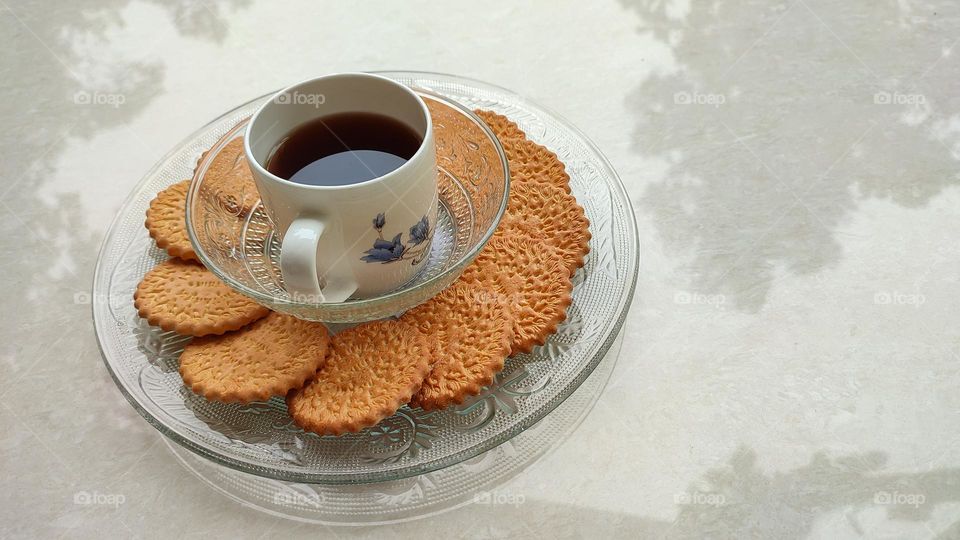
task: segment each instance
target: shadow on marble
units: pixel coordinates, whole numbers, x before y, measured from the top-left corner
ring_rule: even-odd
[[[89,314],[82,317],[87,325],[65,324],[79,319],[78,310],[89,311],[89,292],[101,232],[90,230],[80,198],[85,183],[111,183],[109,163],[102,171],[68,172],[55,170],[58,157],[70,149],[75,140],[91,139],[102,131],[128,124],[162,92],[164,73],[162,42],[146,35],[139,49],[102,55],[118,32],[126,23],[123,15],[132,9],[141,16],[153,9],[165,14],[179,33],[214,42],[223,41],[227,31],[223,11],[247,5],[247,0],[225,0],[221,2],[96,0],[86,2],[54,5],[44,2],[19,2],[0,10],[0,31],[16,45],[0,48],[0,63],[6,72],[17,76],[0,89],[0,117],[10,120],[9,128],[0,132],[0,146],[10,150],[0,162],[0,175],[6,180],[0,188],[0,244],[6,254],[23,253],[23,258],[5,257],[3,264],[10,285],[2,288],[1,296],[4,306],[16,306],[18,325],[4,325],[1,331],[4,370],[14,378],[57,343],[36,341],[28,346],[13,337],[39,325],[47,327],[63,324],[65,331],[93,335]],[[51,194],[41,195],[49,179],[55,175],[76,177],[75,191],[58,188]],[[66,347],[72,339],[59,344]]]
[[[949,48],[956,38],[953,24],[960,11],[956,3],[934,2],[920,6],[907,2],[881,2],[864,11],[846,3],[820,1],[764,3],[752,2],[621,0],[622,5],[638,16],[638,31],[664,44],[673,53],[669,67],[654,70],[626,99],[638,122],[632,136],[633,150],[645,159],[663,164],[663,177],[651,179],[636,206],[649,217],[679,276],[677,286],[698,294],[725,295],[738,310],[756,313],[764,304],[772,282],[778,274],[809,275],[834,266],[844,255],[842,229],[863,200],[881,199],[919,210],[945,189],[960,185],[960,97],[952,90],[960,74],[960,62]]]
[[[725,464],[711,470],[681,493],[669,494],[677,510],[676,519],[668,521],[638,516],[642,509],[628,513],[560,504],[552,500],[541,500],[536,492],[495,491],[501,501],[522,501],[518,504],[476,504],[430,519],[436,530],[444,531],[466,521],[464,514],[469,513],[469,523],[490,523],[488,530],[470,531],[495,537],[515,535],[530,537],[538,525],[568,532],[569,537],[690,539],[711,538],[808,538],[830,517],[841,520],[841,528],[866,537],[877,532],[861,521],[860,513],[872,509],[885,509],[887,520],[920,523],[929,520],[937,506],[960,502],[960,468],[935,469],[922,473],[884,473],[887,455],[880,451],[829,458],[825,452],[816,453],[806,465],[785,472],[767,473],[758,467],[755,451],[741,447]],[[414,523],[388,527],[397,533],[420,528]],[[958,522],[938,533],[945,539],[960,527]],[[338,536],[353,537],[350,529],[337,529]],[[631,491],[643,492],[642,488],[632,487]]]
[[[222,42],[228,30],[221,14],[227,7],[245,5],[236,1],[177,2],[113,0],[94,0],[53,4],[40,1],[9,2],[0,7],[0,29],[8,42],[0,50],[0,65],[5,76],[0,86],[0,113],[6,128],[0,132],[0,144],[6,151],[0,163],[0,240],[3,283],[0,298],[5,309],[5,323],[0,328],[0,406],[0,418],[15,431],[6,438],[18,444],[4,449],[12,458],[0,461],[0,474],[11,483],[0,499],[5,518],[30,516],[30,527],[61,518],[60,497],[51,496],[38,502],[27,496],[32,486],[61,485],[66,494],[98,483],[92,471],[121,470],[136,463],[142,450],[155,442],[157,434],[123,404],[128,417],[141,422],[133,429],[114,414],[123,399],[98,360],[90,311],[90,289],[102,231],[94,229],[80,194],[91,186],[116,186],[116,173],[111,163],[96,171],[58,171],[58,160],[104,131],[128,125],[162,92],[164,79],[163,43],[148,35],[138,47],[114,47],[114,42],[130,16],[166,16],[179,33],[207,41]],[[129,444],[118,446],[107,443],[125,436]],[[49,392],[57,399],[37,399]],[[90,468],[91,459],[103,467]],[[46,469],[32,466],[44,462]]]

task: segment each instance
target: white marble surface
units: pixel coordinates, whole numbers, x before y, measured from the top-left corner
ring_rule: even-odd
[[[55,2],[1,0],[0,115],[3,327],[0,331],[0,535],[16,537],[181,537],[199,536],[370,537],[559,537],[960,538],[960,328],[957,317],[960,210],[960,47],[960,12],[956,3],[913,0],[647,1],[480,3],[444,9],[440,3],[375,3],[118,0]],[[389,527],[334,529],[296,523],[248,510],[216,494],[177,464],[157,433],[128,406],[102,366],[86,304],[99,242],[126,193],[160,156],[199,125],[253,96],[309,76],[337,70],[412,69],[458,73],[508,87],[560,112],[593,138],[620,172],[635,206],[645,253],[618,368],[597,407],[567,443],[502,488],[525,496],[521,506],[469,506],[440,516]],[[79,490],[124,496],[120,506],[73,504]]]

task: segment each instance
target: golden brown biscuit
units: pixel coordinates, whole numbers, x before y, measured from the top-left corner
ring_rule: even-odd
[[[174,184],[161,191],[151,202],[146,212],[146,218],[145,225],[151,237],[155,239],[157,246],[165,250],[172,256],[187,260],[197,260],[197,256],[192,246],[186,231],[186,222],[185,218],[187,193],[192,180],[185,180]]]
[[[505,298],[494,288],[482,282],[460,280],[435,297],[404,314],[399,320],[418,329],[434,342],[437,358],[431,371],[409,404],[428,410],[434,410],[461,403],[468,397],[479,394],[503,368],[505,359],[509,355],[514,325],[510,309]]]
[[[565,192],[570,193],[569,176],[566,171],[565,166],[555,153],[542,146],[527,139],[525,134],[511,121],[504,116],[488,111],[477,110],[476,112],[491,128],[500,141],[509,162],[511,177],[511,186],[523,183],[550,183],[562,188]]]
[[[395,412],[413,396],[431,369],[428,347],[424,336],[406,324],[391,320],[366,323],[339,333],[332,338],[327,361],[307,385],[287,396],[288,409],[296,424],[308,431],[323,435],[353,432],[372,426]]]
[[[289,390],[301,388],[307,379],[314,375],[325,360],[329,342],[328,332],[323,324],[301,320],[289,315],[272,313],[267,316],[237,331],[218,336],[210,336],[193,339],[185,348],[180,357],[180,373],[185,384],[194,392],[210,400],[243,403],[266,400],[273,396],[285,396]]]
[[[505,116],[499,114],[492,111],[477,109],[473,112],[486,123],[505,147],[507,142],[513,139],[521,140],[526,139],[526,134],[512,121]]]
[[[574,197],[553,184],[543,183],[519,183],[512,186],[508,208],[499,225],[496,236],[523,235],[533,240],[541,239],[558,249],[568,272],[571,277],[584,263],[585,256],[589,253],[589,242],[591,235],[589,228],[589,221]]]
[[[230,288],[200,264],[176,259],[170,259],[155,267],[146,274],[135,291],[134,302],[139,314],[151,324],[165,330],[187,335],[200,336],[236,330],[268,314],[270,310]]]
[[[244,152],[244,141],[243,137],[237,137],[224,146],[214,157],[204,175],[204,188],[214,190],[218,199],[227,211],[236,215],[247,214],[256,204],[260,197]]]
[[[566,317],[566,310],[572,300],[572,281],[564,263],[556,249],[542,241],[525,236],[501,235],[491,239],[474,261],[464,272],[460,279],[464,281],[483,283],[492,288],[507,300],[514,320],[511,354],[530,353],[535,346],[544,344],[548,336],[556,331],[557,327]]]
[[[511,178],[511,186],[533,183],[537,184],[544,183],[557,186],[567,193],[571,192],[569,183],[570,178],[563,163],[555,153],[540,145],[527,140],[513,140],[505,146],[510,166]]]

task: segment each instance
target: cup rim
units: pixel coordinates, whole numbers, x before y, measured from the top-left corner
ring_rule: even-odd
[[[433,144],[433,124],[429,110],[422,98],[408,86],[384,76],[366,72],[337,72],[304,80],[281,89],[273,94],[259,106],[250,117],[244,130],[244,153],[251,167],[255,169],[255,173],[260,174],[272,181],[293,187],[317,191],[345,191],[385,181],[408,170],[416,165]],[[350,77],[355,78],[380,80],[400,89],[416,102],[426,122],[426,127],[421,144],[413,155],[401,165],[387,173],[362,182],[339,185],[319,185],[298,183],[278,176],[268,171],[264,165],[254,158],[250,143],[250,131],[264,110],[273,103],[279,95],[292,92],[303,86],[325,80]]]

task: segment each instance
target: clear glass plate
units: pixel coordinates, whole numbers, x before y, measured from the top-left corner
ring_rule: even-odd
[[[536,424],[503,444],[480,455],[437,471],[394,481],[364,484],[360,486],[307,484],[264,478],[219,465],[168,441],[167,445],[180,463],[193,474],[216,491],[243,505],[272,515],[302,522],[332,525],[366,525],[399,523],[433,516],[469,504],[522,504],[527,494],[502,488],[506,483],[539,459],[562,444],[577,428],[594,406],[616,365],[622,343],[622,331],[620,337],[589,377],[553,411]]]
[[[639,268],[640,252],[633,209],[618,177],[604,157],[579,131],[557,116],[505,89],[450,75],[407,72],[383,73],[401,82],[448,97],[468,107],[495,110],[515,120],[529,137],[557,153],[571,177],[571,188],[589,218],[592,237],[586,265],[575,275],[573,300],[566,320],[544,345],[530,354],[511,357],[493,384],[480,395],[458,407],[431,413],[405,407],[373,428],[341,437],[323,437],[303,432],[291,422],[281,398],[247,405],[211,403],[185,389],[177,371],[178,356],[187,339],[149,326],[137,316],[131,294],[145,272],[167,257],[152,242],[143,225],[145,211],[156,192],[173,183],[190,177],[198,156],[247,115],[251,102],[221,116],[186,139],[148,173],[122,207],[103,243],[95,274],[93,301],[94,322],[104,360],[116,383],[139,413],[168,437],[205,458],[248,473],[284,481],[329,484],[385,482],[430,472],[463,462],[501,444],[538,422],[568,397],[593,371],[617,335],[630,305]]]

